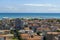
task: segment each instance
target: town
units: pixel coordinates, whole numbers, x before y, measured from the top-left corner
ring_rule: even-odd
[[[16,40],[19,40],[19,38],[17,38],[17,35],[13,35],[16,33],[11,33],[11,30],[15,30],[15,29],[18,30],[18,34],[20,35],[18,35],[20,38],[20,40],[60,40],[60,19],[53,18],[49,19],[45,19],[37,18],[13,18],[3,17],[0,21],[0,40],[14,40],[16,37]],[[13,32],[14,31],[12,31],[12,32]],[[14,39],[14,37],[15,37],[15,38]]]

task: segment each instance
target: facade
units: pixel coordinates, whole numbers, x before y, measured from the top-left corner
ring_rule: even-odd
[[[58,35],[58,40],[60,40],[60,35]]]
[[[15,19],[15,24],[14,24],[16,29],[21,30],[19,29],[23,29],[23,21],[22,21],[18,18]]]
[[[9,26],[10,22],[10,19],[7,17],[3,17],[2,20],[2,29],[9,30],[10,28],[10,24]]]
[[[2,37],[0,37],[0,40],[6,40]]]

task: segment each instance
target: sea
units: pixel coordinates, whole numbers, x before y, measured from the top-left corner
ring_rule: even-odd
[[[0,19],[4,18],[3,17],[16,18],[56,18],[60,19],[60,13],[0,13]]]

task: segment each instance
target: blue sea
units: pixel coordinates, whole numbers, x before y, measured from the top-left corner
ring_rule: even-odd
[[[59,18],[60,20],[60,13],[0,13],[0,19],[2,19],[4,17],[15,18],[16,18],[19,17],[17,18],[24,17],[37,17],[48,18]]]

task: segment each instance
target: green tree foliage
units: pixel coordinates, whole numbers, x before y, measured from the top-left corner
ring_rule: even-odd
[[[57,19],[57,22],[60,22],[60,19]]]
[[[60,32],[60,30],[56,30],[56,32]]]
[[[18,39],[19,40],[23,40],[19,32],[17,31],[19,30],[11,30],[11,33],[14,34],[14,40]]]

